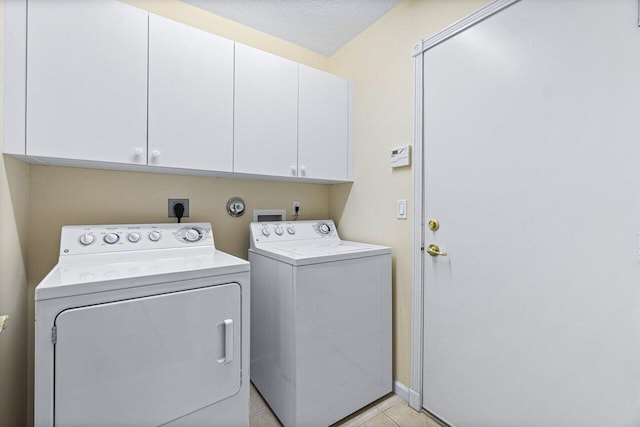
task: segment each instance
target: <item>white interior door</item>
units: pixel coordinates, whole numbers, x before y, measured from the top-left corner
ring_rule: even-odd
[[[425,245],[438,244],[447,256],[425,255],[423,401],[424,407],[456,426],[640,426],[640,263],[639,252],[640,204],[640,146],[638,138],[640,103],[640,30],[637,23],[638,3],[634,0],[569,0],[563,1],[523,0],[424,52],[424,219],[439,219],[439,231],[425,230]]]
[[[55,425],[62,426],[155,426],[164,424],[217,402],[238,392],[241,380],[240,341],[240,286],[233,283],[223,285],[77,308],[64,311],[56,317],[57,339],[55,347]]]

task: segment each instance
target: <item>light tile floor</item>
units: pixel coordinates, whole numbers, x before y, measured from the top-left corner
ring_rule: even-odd
[[[333,427],[441,427],[438,423],[425,414],[414,410],[401,398],[394,394],[390,394],[382,398],[333,425]],[[281,427],[280,423],[252,384],[251,384],[250,407],[250,427]]]

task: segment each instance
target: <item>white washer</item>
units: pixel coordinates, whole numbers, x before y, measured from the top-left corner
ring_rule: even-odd
[[[249,426],[249,395],[248,358],[249,336],[249,263],[215,249],[210,223],[183,224],[66,226],[62,230],[59,262],[35,290],[36,318],[35,335],[35,426],[197,426]]]
[[[392,374],[391,307],[391,248],[340,240],[332,220],[265,223],[250,223],[251,244],[249,255],[252,271],[251,380],[285,427],[328,426],[392,391]]]

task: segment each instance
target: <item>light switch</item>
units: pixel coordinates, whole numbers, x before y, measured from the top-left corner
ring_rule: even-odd
[[[405,199],[399,199],[397,202],[397,219],[407,219],[407,200]]]

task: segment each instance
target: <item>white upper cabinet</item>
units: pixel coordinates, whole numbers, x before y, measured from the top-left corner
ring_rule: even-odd
[[[271,54],[236,43],[234,142],[234,172],[276,176],[297,176],[298,64]]]
[[[232,41],[162,17],[149,14],[149,116],[148,165],[153,166],[231,172],[233,167],[233,115],[234,45]]]
[[[316,182],[341,182],[353,180],[353,84],[347,80],[157,15],[116,0],[12,0],[5,6],[5,29],[4,152],[28,161],[72,166],[160,171],[164,168],[188,174],[225,175],[235,173],[260,179],[298,178]]]
[[[349,82],[344,79],[300,64],[299,69],[299,122],[298,137],[298,176],[305,178],[336,180],[348,180],[349,170]]]
[[[4,13],[4,93],[3,124],[2,128],[3,134],[3,152],[19,157],[24,159],[25,152],[26,94],[26,34],[27,28],[26,13],[27,7],[26,0],[12,0],[3,2]]]
[[[148,13],[120,2],[103,0],[79,1],[30,0],[28,4],[27,87],[27,130],[26,155],[130,164],[146,164],[147,92],[147,51]]]

